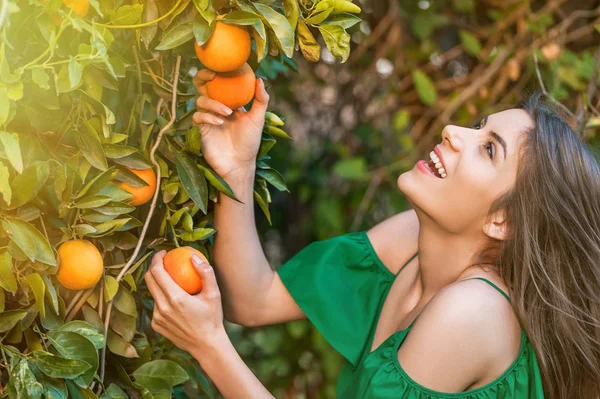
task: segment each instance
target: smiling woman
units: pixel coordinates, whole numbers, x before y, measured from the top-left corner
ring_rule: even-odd
[[[260,89],[253,110],[221,124],[212,123],[212,114],[222,112],[218,104],[200,100],[194,120],[202,126],[204,155],[238,195],[239,202],[221,195],[215,213],[216,239],[214,249],[215,269],[224,294],[224,312],[228,320],[251,327],[308,318],[345,360],[337,385],[337,397],[428,399],[434,398],[509,399],[573,398],[596,399],[600,393],[600,221],[600,171],[594,157],[568,125],[535,94],[515,108],[489,115],[472,128],[447,125],[442,132],[442,142],[430,153],[437,176],[419,161],[415,168],[400,175],[397,184],[414,209],[388,219],[368,231],[354,232],[308,245],[274,273],[268,265],[256,232],[253,211],[253,167],[268,97]],[[184,295],[164,272],[161,254],[156,255],[148,279],[156,301],[159,331],[196,356],[225,397],[266,397],[270,396],[239,358],[222,328],[218,288],[206,269],[199,269],[210,282],[210,288],[194,297]],[[233,148],[229,136],[244,130],[243,144]]]

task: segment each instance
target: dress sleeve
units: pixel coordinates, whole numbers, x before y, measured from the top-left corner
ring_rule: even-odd
[[[394,275],[378,258],[365,232],[355,232],[326,240],[314,242],[303,249],[278,269],[281,280],[293,298],[309,319],[332,346],[351,363],[356,366],[372,330],[375,318],[379,312],[384,300],[384,295],[391,285]]]

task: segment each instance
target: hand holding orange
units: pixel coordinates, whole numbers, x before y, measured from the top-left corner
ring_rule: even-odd
[[[194,248],[187,246],[183,247],[175,248],[167,253],[163,260],[164,268],[174,281],[185,291],[189,294],[194,295],[201,291],[202,287],[202,279],[194,267],[192,260],[192,255],[198,255],[204,262],[208,263],[207,258],[199,251]]]

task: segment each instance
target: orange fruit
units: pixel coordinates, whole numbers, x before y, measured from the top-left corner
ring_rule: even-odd
[[[192,255],[197,255],[206,262],[208,263],[207,258],[199,251],[194,248],[187,246],[176,248],[167,253],[163,260],[164,268],[171,277],[183,290],[192,295],[201,291],[202,287],[202,280],[200,276],[196,271],[192,262]]]
[[[56,276],[59,281],[65,288],[73,290],[78,290],[90,288],[97,284],[102,276],[104,267],[102,256],[96,247],[90,242],[86,240],[71,240],[63,243],[58,249],[59,261],[59,268]]]
[[[135,187],[123,182],[116,183],[117,185],[132,194],[132,196],[130,204],[136,206],[144,204],[151,200],[154,194],[156,186],[156,175],[153,169],[151,168],[140,170],[129,168],[128,169],[133,173],[148,183],[148,186],[139,187]]]
[[[74,12],[78,14],[81,18],[84,18],[87,14],[88,13],[90,4],[89,5],[89,0],[63,0],[63,4],[68,8],[72,8]]]
[[[248,30],[242,26],[228,24],[217,20],[213,31],[207,42],[201,46],[195,41],[195,51],[198,58],[205,67],[216,72],[226,72],[235,70],[241,67],[249,58],[251,51],[251,39]]]
[[[207,91],[208,97],[220,102],[228,107],[232,110],[239,108],[249,103],[255,95],[256,78],[254,72],[246,62],[241,68],[230,72],[217,73],[213,79],[207,82],[205,86]]]

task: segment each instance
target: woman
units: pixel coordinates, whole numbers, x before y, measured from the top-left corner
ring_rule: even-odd
[[[274,273],[269,266],[256,233],[253,209],[253,181],[256,155],[269,98],[260,79],[251,111],[232,111],[207,97],[203,84],[214,76],[204,69],[194,78],[199,95],[194,121],[202,128],[204,157],[230,185],[242,203],[220,196],[213,220],[218,231],[214,249],[214,263],[223,297],[224,317],[233,322],[252,327],[309,318],[346,361],[338,381],[337,396],[347,398],[595,398],[600,397],[600,174],[594,157],[566,123],[534,95],[518,107],[487,116],[472,128],[446,126],[432,156],[437,165],[420,163],[398,177],[398,185],[414,209],[396,215],[365,232],[354,233],[310,244]],[[195,357],[226,398],[271,397],[240,359],[223,330],[220,292],[210,266],[200,261],[197,266],[207,284],[201,294],[190,297],[177,287],[163,270],[164,250],[155,256],[146,280],[156,302],[152,327]]]

